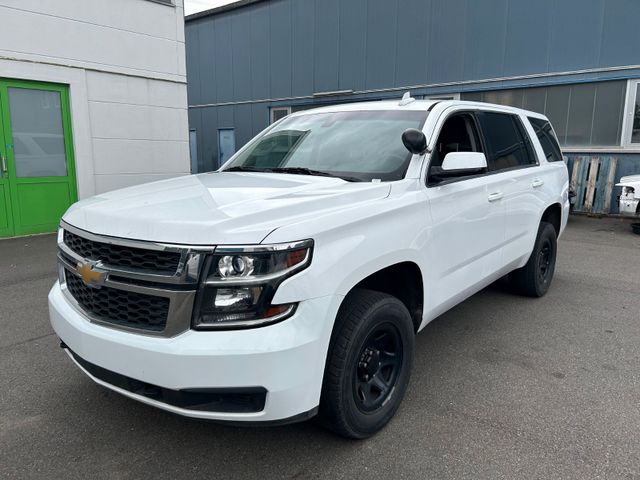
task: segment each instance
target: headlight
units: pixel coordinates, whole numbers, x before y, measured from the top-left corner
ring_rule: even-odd
[[[194,310],[193,326],[197,329],[222,329],[255,327],[277,322],[289,317],[294,313],[296,304],[272,305],[272,300],[279,284],[287,278],[310,265],[313,247],[312,239],[286,244],[244,247],[221,247],[208,257],[205,268],[206,275],[199,289]]]

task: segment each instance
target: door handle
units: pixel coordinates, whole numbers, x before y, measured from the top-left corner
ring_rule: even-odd
[[[490,202],[494,202],[499,200],[503,198],[503,193],[501,192],[495,192],[488,195],[488,201]]]
[[[541,187],[544,183],[544,181],[538,178],[535,178],[532,182],[532,187],[535,188]]]
[[[3,176],[7,173],[6,159],[4,155],[2,154],[0,154],[1,169],[0,176],[4,177]]]

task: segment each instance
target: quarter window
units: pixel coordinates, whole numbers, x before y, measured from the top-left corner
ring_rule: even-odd
[[[549,122],[545,120],[529,117],[529,120],[540,142],[547,161],[561,161],[563,160],[560,148],[557,141],[555,134]]]
[[[489,170],[498,171],[530,165],[535,163],[534,157],[530,154],[530,147],[528,139],[523,133],[518,119],[514,115],[491,112],[480,112],[478,117],[488,150],[487,159]]]

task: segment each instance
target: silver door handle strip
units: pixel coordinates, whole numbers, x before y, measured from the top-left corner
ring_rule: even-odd
[[[503,198],[503,193],[501,192],[495,192],[490,194],[489,193],[488,200],[489,202],[493,202],[499,200]]]
[[[532,183],[532,187],[535,188],[537,188],[543,185],[544,183],[544,181],[540,179],[534,179]]]
[[[4,155],[0,154],[0,158],[2,167],[2,172],[0,172],[4,175],[6,172],[7,174],[6,160]]]

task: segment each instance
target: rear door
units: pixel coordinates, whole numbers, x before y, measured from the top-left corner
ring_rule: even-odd
[[[505,205],[505,233],[502,262],[505,267],[521,261],[523,256],[529,256],[536,237],[540,214],[544,209],[544,201],[538,193],[538,189],[545,183],[540,174],[541,170],[531,142],[520,117],[514,114],[502,112],[485,111],[477,114],[488,153],[488,165],[496,182],[496,191],[501,197]]]

